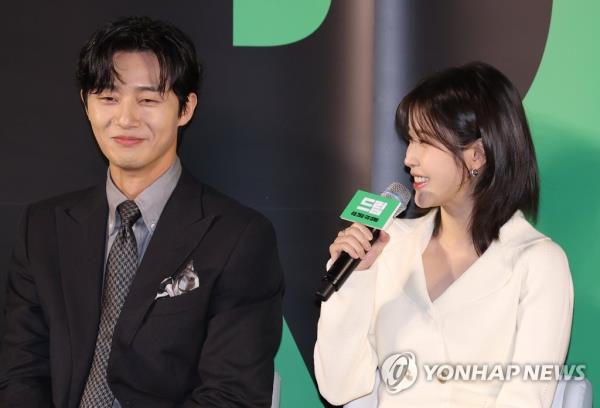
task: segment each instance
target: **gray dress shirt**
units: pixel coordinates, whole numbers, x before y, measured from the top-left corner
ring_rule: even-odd
[[[177,156],[174,163],[156,180],[136,197],[134,201],[141,211],[141,216],[132,227],[136,239],[138,255],[138,265],[140,264],[151,238],[158,223],[160,216],[165,205],[176,186],[182,171],[180,160]],[[110,249],[115,239],[121,225],[120,215],[117,210],[118,205],[129,199],[114,185],[108,170],[107,174],[106,191],[109,209],[108,216],[107,236],[106,249],[104,261],[104,270],[106,267],[106,263]],[[119,402],[115,399],[113,404],[113,408],[121,408]]]

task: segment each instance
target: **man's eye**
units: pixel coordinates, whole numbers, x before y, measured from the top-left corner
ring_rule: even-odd
[[[142,102],[145,103],[149,104],[158,103],[158,101],[154,99],[145,98],[147,99],[142,99]]]
[[[113,102],[117,99],[111,96],[102,96],[101,95],[100,100],[108,102]]]

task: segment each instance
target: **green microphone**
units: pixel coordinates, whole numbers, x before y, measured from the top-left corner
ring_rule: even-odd
[[[396,216],[406,210],[411,197],[411,192],[407,187],[397,182],[392,183],[379,195],[364,191],[358,190],[342,213],[340,217],[345,220],[362,224],[368,227],[374,236],[371,242],[376,241],[381,230],[387,228]],[[345,252],[342,252],[323,277],[321,289],[315,293],[321,301],[327,301],[334,291],[337,291],[360,262],[359,258],[355,259]]]

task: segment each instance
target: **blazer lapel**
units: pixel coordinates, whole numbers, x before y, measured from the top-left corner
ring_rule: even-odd
[[[382,302],[387,302],[402,292],[422,311],[432,314],[431,303],[429,298],[423,273],[421,257],[424,249],[430,240],[433,229],[435,211],[430,211],[426,216],[412,222],[417,223],[408,234],[399,234],[402,238],[396,238],[396,234],[391,235],[392,239],[387,247],[387,256],[383,258],[382,266],[390,277],[391,284],[386,286],[386,297]]]
[[[465,306],[472,302],[490,295],[504,285],[511,277],[513,270],[507,263],[506,254],[502,244],[497,241],[493,241],[485,252],[460,276],[433,302],[436,308],[445,314]]]
[[[457,279],[437,298],[432,302],[428,293],[422,261],[422,254],[431,239],[436,211],[432,211],[417,222],[409,236],[403,235],[403,239],[393,239],[386,248],[386,255],[383,260],[382,266],[391,278],[385,291],[386,295],[381,301],[385,303],[402,292],[411,299],[418,308],[431,315],[439,312],[446,313],[489,295],[504,285],[511,276],[513,268],[509,265],[511,252],[506,248],[508,241],[524,235],[522,224],[526,222],[517,214],[500,230],[500,239],[492,242],[489,248]]]
[[[498,239],[493,241],[485,252],[456,280],[432,303],[441,313],[448,313],[463,307],[468,307],[470,303],[489,296],[504,286],[512,278],[514,271],[513,265],[515,250],[525,242],[532,239],[536,239],[541,235],[533,230],[520,212],[516,212],[500,229]]]
[[[71,378],[82,379],[79,384],[73,384],[70,391],[71,397],[79,394],[87,375],[95,347],[99,321],[106,234],[106,225],[108,208],[104,186],[100,185],[90,190],[78,203],[68,207],[58,207],[56,211],[60,274],[62,284],[69,330],[71,353]]]
[[[202,205],[202,187],[195,183],[189,174],[184,170],[178,184],[164,208],[154,233],[138,269],[115,329],[114,337],[130,345],[145,316],[155,300],[155,296],[163,279],[175,273],[197,246],[214,220],[215,216],[205,216]]]

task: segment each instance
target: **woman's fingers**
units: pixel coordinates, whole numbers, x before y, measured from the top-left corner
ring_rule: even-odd
[[[330,248],[330,252],[333,258],[339,256],[339,252],[344,251],[346,252],[354,258],[359,258],[364,256],[366,252],[365,249],[360,241],[352,235],[348,234],[348,235],[337,237],[335,241],[331,244]]]
[[[351,226],[339,232],[336,238],[329,248],[331,257],[334,260],[338,258],[341,251],[347,252],[348,254],[354,258],[363,258],[370,249],[371,251],[371,245],[370,241],[373,237],[371,232],[367,227],[356,223]]]
[[[372,243],[368,242],[373,238],[371,231],[366,227],[360,224],[353,224],[352,226],[339,232],[336,238],[329,248],[331,258],[334,262],[339,256],[342,251],[346,252],[353,258],[361,258],[361,262],[356,269],[367,269],[372,265],[382,251],[385,246],[389,241],[390,237],[386,232],[381,231],[377,240]]]
[[[371,232],[368,228],[363,225],[355,223],[344,231],[344,237],[350,236],[357,240],[361,245],[364,250],[367,251],[371,249],[371,245],[370,241],[372,240],[373,236]]]
[[[354,230],[356,230],[360,231],[365,238],[369,241],[373,240],[373,235],[370,229],[364,225],[358,223],[354,223],[350,228]]]

